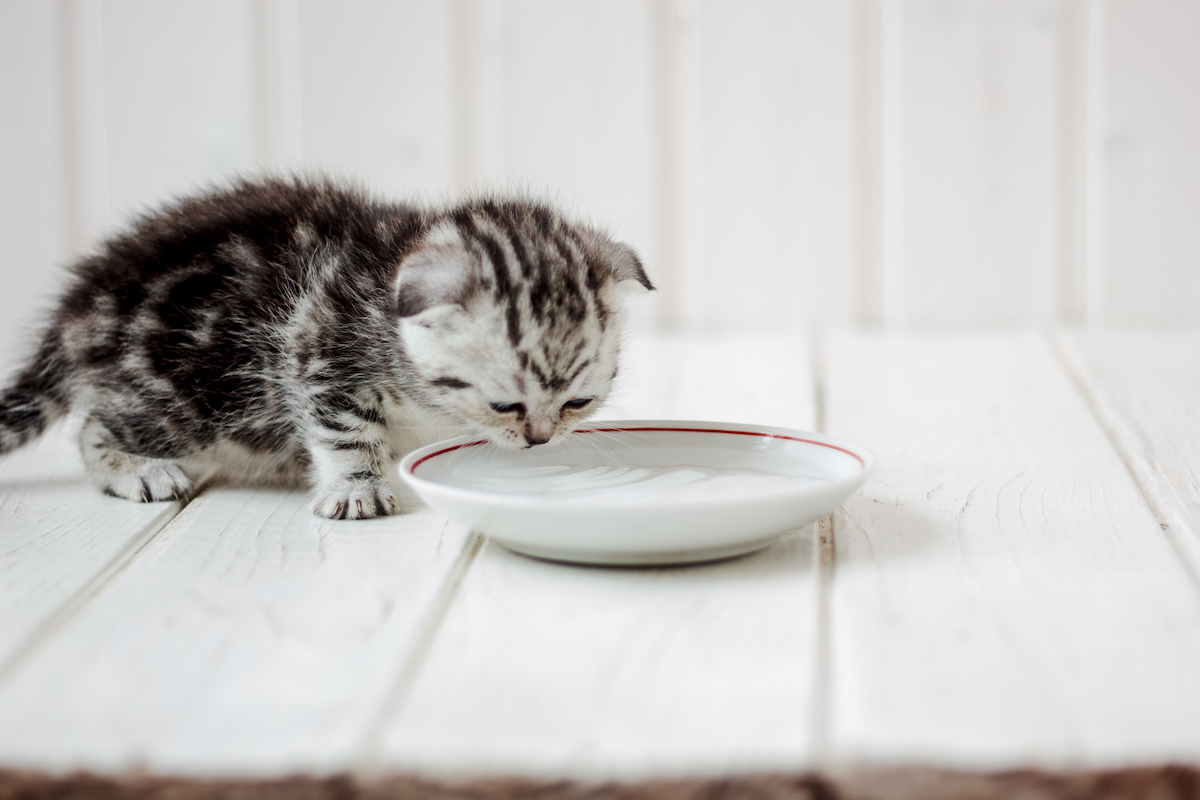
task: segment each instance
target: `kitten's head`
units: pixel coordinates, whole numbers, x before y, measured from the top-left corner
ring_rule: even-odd
[[[442,216],[400,266],[395,288],[404,348],[417,376],[413,392],[426,404],[442,410],[494,442],[522,448],[553,441],[574,429],[606,400],[616,373],[619,347],[620,300],[627,289],[653,290],[634,250],[591,228],[568,222],[547,207],[530,202],[485,200],[471,203]]]

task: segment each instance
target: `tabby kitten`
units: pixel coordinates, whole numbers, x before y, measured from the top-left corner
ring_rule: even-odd
[[[238,481],[294,483],[308,477],[314,512],[330,518],[365,518],[395,513],[397,505],[389,473],[394,460],[419,444],[469,430],[500,445],[525,448],[557,440],[603,403],[617,371],[620,299],[626,287],[653,288],[632,249],[535,201],[487,198],[440,210],[381,203],[327,182],[267,180],[187,200],[143,219],[78,264],[34,355],[0,397],[0,454],[36,438],[53,419],[74,411],[82,418],[81,446],[86,469],[101,491],[144,502],[183,497],[200,475],[214,468]]]

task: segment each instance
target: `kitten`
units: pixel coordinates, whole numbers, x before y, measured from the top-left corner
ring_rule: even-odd
[[[235,480],[292,483],[308,478],[314,512],[332,518],[369,518],[398,510],[389,468],[402,453],[448,434],[471,431],[502,446],[529,447],[558,440],[603,403],[617,372],[621,294],[629,287],[653,288],[633,250],[590,227],[569,221],[545,205],[525,200],[485,198],[442,210],[385,204],[327,182],[267,180],[187,200],[143,219],[78,264],[34,355],[0,397],[0,454],[36,438],[53,419],[74,411],[82,418],[81,450],[90,477],[102,491],[141,502],[184,497],[200,474],[215,467]]]

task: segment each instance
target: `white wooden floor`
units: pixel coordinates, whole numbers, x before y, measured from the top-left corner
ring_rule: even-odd
[[[139,505],[103,496],[87,486],[72,445],[61,435],[0,461],[0,773],[62,780],[81,770],[109,777],[243,780],[348,775],[359,786],[400,774],[441,781],[502,776],[581,782],[817,775],[833,784],[886,770],[932,768],[960,775],[1036,770],[1053,776],[1174,764],[1200,768],[1200,333],[1083,335],[1072,333],[888,334],[838,331],[815,337],[672,338],[630,345],[623,389],[608,415],[733,420],[827,430],[872,448],[880,465],[867,486],[830,519],[796,530],[765,552],[719,564],[669,569],[598,569],[550,564],[516,556],[428,510],[374,522],[331,522],[311,516],[303,494],[212,487],[188,503]]]

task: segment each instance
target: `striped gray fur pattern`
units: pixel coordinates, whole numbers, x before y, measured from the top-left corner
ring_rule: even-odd
[[[557,440],[603,403],[617,371],[622,297],[630,288],[653,289],[634,250],[590,226],[569,220],[545,204],[522,198],[480,197],[444,209],[385,203],[327,181],[257,180],[179,202],[141,220],[78,263],[33,356],[0,396],[0,454],[36,438],[55,418],[72,412],[82,418],[81,447],[88,473],[100,490],[137,501],[163,500],[187,495],[198,477],[213,470],[236,482],[293,484],[308,480],[314,512],[333,518],[367,518],[397,511],[392,465],[407,450],[449,435],[472,432],[503,446],[529,447]]]

